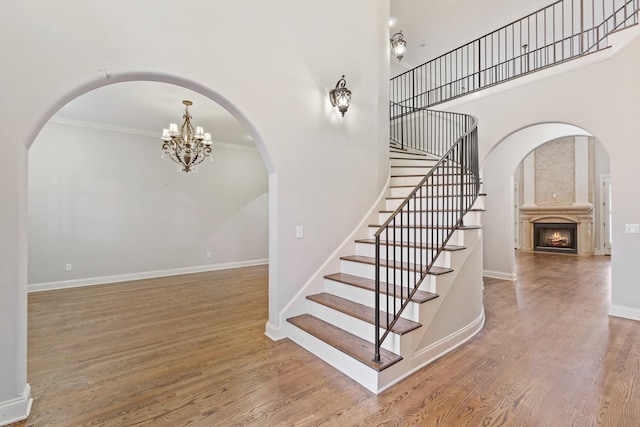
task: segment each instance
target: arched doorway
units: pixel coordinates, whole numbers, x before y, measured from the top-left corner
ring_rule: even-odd
[[[538,251],[554,253],[570,253],[586,256],[607,254],[604,250],[606,245],[603,239],[605,235],[600,225],[610,223],[602,208],[605,199],[601,183],[610,173],[609,156],[602,144],[595,137],[579,136],[567,136],[546,142],[533,150],[519,163],[514,175],[514,188],[518,189],[518,197],[514,199],[514,214],[516,248],[525,251]]]
[[[29,289],[39,290],[137,279],[249,265],[268,262],[268,177],[261,157],[247,129],[226,110],[206,96],[180,86],[148,81],[129,81],[106,86],[90,91],[67,104],[46,124],[29,151]],[[171,122],[182,122],[182,99],[192,100],[193,123],[213,132],[214,137],[212,161],[200,164],[198,174],[178,172],[172,162],[160,159],[159,129]]]
[[[485,219],[484,238],[484,273],[488,276],[508,280],[515,280],[515,262],[513,249],[514,235],[514,227],[504,225],[513,223],[514,215],[514,180],[513,175],[520,162],[532,151],[537,147],[555,139],[571,136],[579,136],[588,137],[593,136],[586,130],[573,125],[561,123],[544,123],[529,126],[513,132],[501,140],[491,151],[487,156],[482,166],[483,184],[484,191],[488,194],[486,202],[486,208],[488,212]]]
[[[260,135],[244,115],[227,99],[209,88],[192,81],[173,76],[150,73],[122,73],[116,77],[106,74],[104,80],[93,80],[75,88],[44,109],[45,113],[32,124],[32,132],[24,137],[25,145],[20,145],[15,155],[18,160],[6,174],[17,180],[17,191],[14,196],[18,206],[15,210],[16,222],[23,226],[15,230],[15,239],[22,243],[7,262],[15,262],[18,266],[17,286],[11,290],[7,304],[16,308],[5,313],[8,318],[19,321],[10,325],[16,337],[12,360],[4,360],[18,383],[26,385],[19,398],[12,403],[8,417],[18,419],[29,412],[32,400],[30,386],[26,383],[27,375],[26,357],[27,343],[27,313],[26,309],[27,283],[27,256],[28,248],[26,235],[27,213],[27,150],[50,118],[61,108],[74,99],[90,91],[104,86],[131,81],[149,81],[177,85],[198,93],[219,104],[232,114],[239,122],[246,126],[256,146],[268,175],[268,188],[274,187],[276,182],[276,173],[266,147]],[[275,268],[271,268],[277,257],[277,239],[274,237],[269,239],[270,264],[269,283],[274,283]],[[277,210],[277,195],[275,191],[269,191],[269,210]],[[269,234],[275,237],[277,219],[269,215]],[[270,303],[269,309],[270,313],[274,312]],[[270,294],[276,291],[270,287]],[[274,301],[273,297],[268,300]]]

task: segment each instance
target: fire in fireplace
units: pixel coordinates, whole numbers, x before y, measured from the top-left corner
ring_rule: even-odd
[[[534,251],[541,251],[567,253],[577,254],[577,240],[576,236],[577,228],[577,224],[573,223],[534,223]]]

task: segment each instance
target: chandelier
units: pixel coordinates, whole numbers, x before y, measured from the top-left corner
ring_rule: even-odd
[[[184,121],[180,129],[176,123],[171,123],[168,129],[163,129],[162,138],[163,142],[162,147],[163,152],[162,155],[163,159],[165,153],[169,155],[171,159],[179,165],[177,169],[187,173],[196,169],[193,168],[211,155],[212,151],[211,147],[212,141],[210,133],[205,133],[202,127],[198,126],[195,129],[191,123],[192,116],[189,113],[188,109],[193,103],[188,100],[181,101],[186,107],[183,117]]]

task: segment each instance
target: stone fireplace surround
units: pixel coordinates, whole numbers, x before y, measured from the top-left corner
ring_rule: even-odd
[[[593,207],[590,205],[576,206],[531,207],[520,207],[521,250],[530,251],[534,251],[534,223],[577,223],[577,243],[579,256],[590,256],[594,254],[593,216]]]

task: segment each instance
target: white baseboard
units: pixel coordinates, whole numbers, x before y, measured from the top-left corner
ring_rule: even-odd
[[[4,426],[13,423],[27,419],[29,415],[33,401],[31,394],[31,386],[27,383],[24,390],[19,397],[8,401],[0,402],[0,426]]]
[[[488,270],[483,270],[483,276],[502,280],[515,281],[516,281],[516,274],[514,273],[510,273]]]
[[[609,310],[609,315],[633,320],[640,321],[640,309],[634,307],[630,307],[615,305],[611,304]]]
[[[42,283],[28,284],[28,292],[35,292],[51,290],[104,284],[108,283],[112,283],[170,276],[219,270],[269,264],[269,259],[254,260],[190,267],[135,273],[108,276],[104,276]]]
[[[459,330],[419,351],[412,357],[412,363],[414,366],[410,371],[379,388],[375,394],[379,394],[433,362],[449,353],[467,342],[483,329],[485,322],[485,313],[483,308],[479,316],[470,323]]]
[[[282,326],[277,326],[267,321],[265,329],[265,335],[273,341],[277,341],[283,339],[287,337],[287,333]]]

